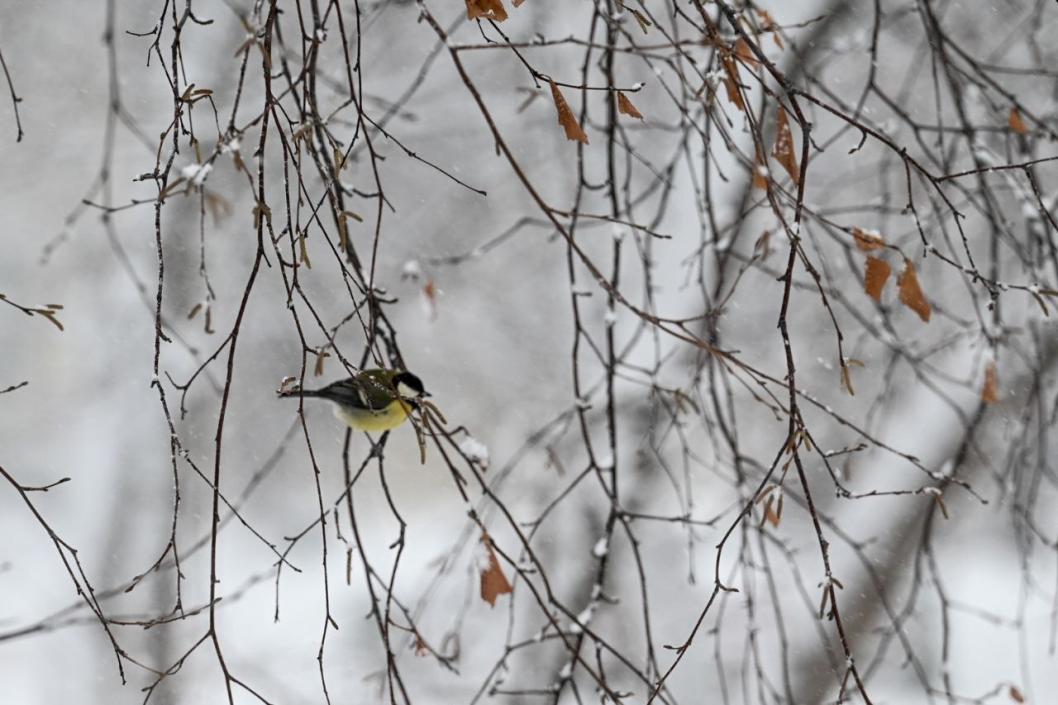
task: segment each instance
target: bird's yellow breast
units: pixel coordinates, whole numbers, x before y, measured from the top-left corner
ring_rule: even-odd
[[[355,429],[370,432],[379,432],[392,429],[403,423],[408,416],[410,408],[408,404],[395,400],[383,409],[376,411],[346,407],[335,405],[335,415],[351,427]]]

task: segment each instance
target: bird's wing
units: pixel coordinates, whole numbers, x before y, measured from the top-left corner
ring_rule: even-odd
[[[385,402],[379,403],[377,399],[372,399],[371,395],[367,394],[356,378],[348,378],[333,383],[319,390],[318,396],[328,399],[344,406],[369,410],[379,410],[385,406]]]
[[[368,370],[364,372],[355,379],[361,398],[366,408],[374,410],[380,410],[385,408],[397,398],[396,392],[389,378],[381,371]]]

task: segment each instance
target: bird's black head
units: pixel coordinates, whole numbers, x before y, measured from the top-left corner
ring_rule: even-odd
[[[415,375],[406,371],[401,371],[394,376],[392,380],[393,386],[402,398],[410,400],[414,400],[429,396],[425,389],[422,381]]]

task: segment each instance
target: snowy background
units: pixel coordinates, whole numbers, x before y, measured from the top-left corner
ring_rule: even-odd
[[[842,392],[830,318],[802,269],[790,317],[800,385],[822,402],[803,411],[818,447],[851,449],[863,440],[825,410],[833,410],[938,474],[934,478],[877,446],[838,461],[852,492],[910,490],[912,494],[841,500],[820,461],[807,463],[828,536],[846,624],[875,702],[930,702],[949,689],[968,702],[1046,701],[1055,688],[1054,471],[1047,462],[1053,401],[1053,322],[1024,291],[1002,299],[1004,331],[991,331],[986,296],[956,269],[922,256],[914,223],[905,212],[904,166],[875,140],[850,157],[861,136],[816,112],[814,137],[822,145],[804,201],[844,225],[879,229],[912,255],[936,311],[928,329],[889,292],[879,309],[860,290],[861,254],[822,230],[805,235],[838,306],[857,395]],[[169,429],[152,383],[158,267],[151,179],[159,136],[173,118],[172,92],[142,33],[157,25],[162,3],[115,1],[114,45],[122,114],[108,153],[107,3],[14,1],[0,8],[0,46],[18,92],[25,138],[17,144],[11,102],[0,96],[0,292],[23,305],[59,303],[62,328],[2,307],[0,387],[29,383],[0,397],[0,465],[25,486],[70,481],[28,497],[53,530],[73,547],[98,595],[152,567],[169,541],[174,511]],[[586,464],[571,379],[572,317],[567,251],[512,174],[445,52],[387,126],[406,146],[489,196],[461,187],[374,132],[388,200],[375,272],[406,362],[424,381],[453,427],[462,426],[486,449],[497,493],[521,523],[536,518]],[[613,327],[620,345],[637,336],[617,385],[623,488],[630,512],[710,520],[710,526],[646,520],[635,523],[647,575],[653,651],[664,672],[713,591],[715,547],[783,444],[788,423],[700,360],[704,354],[670,337],[639,333],[636,318],[621,309]],[[758,509],[737,527],[717,577],[741,590],[723,594],[668,684],[674,701],[774,702],[790,687],[801,702],[833,701],[844,657],[819,606],[823,576],[815,534],[792,471],[784,517],[777,528],[763,523]],[[544,623],[523,583],[492,608],[477,597],[481,552],[450,474],[435,450],[421,466],[414,431],[407,425],[393,432],[386,449],[386,480],[407,526],[394,597],[423,609],[417,625],[436,648],[449,633],[459,633],[458,675],[417,654],[408,635],[394,630],[394,646],[412,703],[472,702],[507,647],[534,636]],[[713,233],[700,219],[701,143],[689,146],[699,173],[681,163],[656,230],[672,239],[649,238],[609,223],[585,221],[577,238],[607,273],[615,235],[626,238],[622,290],[638,305],[647,287],[636,251],[649,246],[655,311],[667,318],[699,316],[705,305],[694,281],[713,278],[728,246],[748,260],[762,231],[772,229],[771,254],[746,269],[723,309],[720,347],[781,380],[787,369],[776,322],[789,243],[766,208],[740,218],[748,174],[715,134],[712,203],[746,234]],[[162,346],[160,368],[177,432],[192,461],[211,477],[225,353],[189,389],[182,418],[180,389],[232,328],[256,246],[251,194],[229,155],[223,155],[203,182],[232,212],[204,215],[200,192],[169,197],[163,209],[164,315],[175,340]],[[152,674],[126,661],[122,686],[111,643],[77,594],[50,538],[12,486],[0,482],[0,702],[142,702]],[[224,434],[222,488],[254,530],[281,549],[319,516],[316,487],[296,401],[275,398],[281,378],[301,373],[302,351],[275,260],[263,268],[242,324]],[[297,543],[277,581],[274,552],[235,519],[219,532],[217,633],[230,671],[274,703],[323,702],[318,655],[326,614],[322,535],[315,528]],[[599,547],[608,505],[590,477],[546,516],[534,544],[560,597],[580,605],[606,547],[614,564],[591,624],[641,663],[647,658],[639,588],[627,539]],[[576,180],[574,144],[563,139],[548,89],[536,89],[515,56],[487,50],[462,54],[509,144],[549,203],[568,208]],[[330,521],[326,538],[331,627],[323,660],[331,702],[384,702],[385,659],[359,557],[350,560]],[[764,3],[813,58],[802,69],[853,107],[863,87],[875,3]],[[905,115],[872,96],[864,117],[915,155],[937,148],[935,132],[907,128],[937,121],[915,3],[886,3],[879,71]],[[362,4],[365,106],[377,116],[413,84],[438,42],[413,2]],[[154,669],[168,669],[204,634],[205,614],[147,629],[119,624],[166,615],[176,600],[174,571],[168,567],[100,601],[125,652]],[[1058,17],[1052,5],[932,3],[960,47],[988,41],[978,58],[994,65],[1044,66],[1051,49],[1033,46]],[[209,26],[187,25],[180,81],[211,89],[223,122],[230,111],[247,2],[196,2]],[[648,119],[629,128],[644,159],[660,166],[680,151],[679,114],[666,101],[672,74],[629,60],[618,65],[618,85],[647,84],[632,97]],[[962,98],[974,121],[998,126],[973,138],[996,164],[1027,160],[1009,147],[1002,90],[1027,103],[1054,126],[1054,79],[1016,75]],[[181,599],[189,612],[209,600],[209,550],[192,547],[210,533],[211,488],[180,461]],[[1013,243],[1002,242],[1000,280],[1054,286],[1054,267],[1022,268],[1016,239],[1040,219],[1024,190],[996,178],[993,192]],[[398,528],[372,464],[353,494],[366,555],[387,579]],[[206,644],[150,696],[153,703],[224,702],[224,688],[214,651]],[[501,703],[550,701],[527,692],[559,683],[568,655],[547,644],[510,657]],[[529,0],[502,27],[513,39],[585,33],[592,6]],[[321,236],[309,234],[305,292],[330,327],[349,313],[351,301]],[[305,404],[325,504],[340,496],[343,429],[324,404]],[[732,385],[745,478],[736,481],[707,389]],[[976,211],[969,181],[952,186],[973,250],[988,263],[990,223]],[[602,366],[590,352],[580,362],[591,402],[589,434],[606,448]],[[584,326],[601,341],[607,326],[606,294],[577,269]],[[578,81],[582,48],[562,46],[532,55],[536,68]],[[999,360],[1002,401],[980,410],[989,331],[1005,340]],[[459,2],[428,5],[457,42],[482,41]],[[981,500],[955,486],[944,490],[946,521],[926,491],[956,463]],[[697,406],[673,422],[649,385],[684,389]],[[210,334],[190,311],[208,295],[199,267],[202,223],[213,300]],[[366,223],[349,224],[354,246],[370,252],[375,203],[351,198]],[[514,533],[487,501],[482,512],[498,545],[517,555]],[[252,63],[243,108],[246,118],[261,111],[260,66]],[[363,331],[351,324],[337,337],[339,349],[354,363],[363,351]],[[200,102],[192,113],[206,152],[217,143],[210,109]],[[112,205],[149,201],[100,219],[105,193],[93,187],[106,163]],[[926,225],[947,231],[942,204],[918,191]],[[765,37],[761,45],[792,75],[797,58]],[[358,189],[371,186],[368,161],[361,159],[345,170]],[[938,174],[975,168],[964,149],[949,165],[925,161]],[[740,114],[726,107],[742,151],[753,149]],[[625,674],[615,681],[642,704],[650,691]],[[254,170],[255,126],[241,138],[242,156]],[[315,381],[313,386],[345,375],[333,356]],[[1035,175],[1051,200],[1055,173],[1044,164]],[[528,216],[538,220],[469,256]],[[294,32],[294,4],[282,3],[284,30]],[[196,163],[183,143],[173,173]],[[354,466],[367,455],[367,439],[355,436]],[[332,126],[348,139],[354,112]],[[605,133],[589,127],[592,149],[603,149]],[[283,169],[277,149],[265,158],[274,175]],[[1052,155],[1042,131],[1035,158]],[[586,679],[577,698],[599,699]],[[601,212],[604,199],[595,194],[586,212]],[[326,57],[337,57],[333,22]],[[824,13],[838,18],[797,28]]]

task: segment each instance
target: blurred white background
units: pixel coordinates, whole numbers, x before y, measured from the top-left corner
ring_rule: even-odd
[[[620,288],[628,300],[703,337],[776,381],[765,386],[672,335],[646,330],[630,309],[618,306],[614,331],[623,366],[614,385],[622,507],[637,539],[604,526],[611,504],[600,488],[609,454],[603,364],[582,337],[578,366],[589,408],[580,427],[572,359],[574,299],[592,342],[605,341],[607,297],[579,262],[571,286],[567,248],[516,178],[447,54],[413,2],[360,3],[364,110],[376,120],[413,88],[385,129],[421,157],[489,195],[472,193],[371,128],[386,196],[374,274],[406,365],[421,376],[452,428],[463,427],[489,450],[488,480],[513,523],[470,482],[470,492],[499,548],[530,569],[516,536],[557,499],[533,540],[558,601],[583,616],[653,681],[668,668],[713,592],[717,542],[735,525],[716,577],[740,591],[719,593],[661,702],[834,702],[846,663],[832,620],[819,617],[824,576],[817,537],[793,467],[782,483],[786,504],[781,524],[766,524],[754,491],[786,441],[785,353],[777,326],[789,243],[761,191],[747,189],[754,137],[687,18],[688,4],[635,4],[660,18],[645,35],[628,8],[619,24],[656,62],[618,53],[615,84],[646,84],[631,96],[647,120],[622,119],[618,167],[643,199],[621,217],[672,239],[604,221],[580,220],[576,241],[608,277],[616,233],[624,238]],[[852,156],[862,134],[813,107],[814,139],[803,243],[837,310],[856,395],[842,391],[833,321],[801,264],[789,317],[799,384],[811,446],[801,449],[838,578],[846,631],[873,702],[1048,702],[1055,689],[1055,478],[1048,456],[1055,400],[1052,321],[1025,291],[1004,291],[996,324],[978,271],[999,282],[1055,287],[1051,254],[1032,262],[1030,238],[1042,228],[1047,253],[1055,241],[1020,171],[946,182],[945,192],[965,215],[970,266],[940,193],[916,182],[915,201],[933,243],[966,269],[926,256],[908,211],[905,167],[892,148],[873,138]],[[174,107],[168,80],[173,11],[164,2],[9,2],[0,9],[0,46],[16,90],[25,137],[18,144],[11,102],[0,85],[0,293],[25,306],[59,303],[62,332],[44,318],[0,307],[0,388],[29,383],[0,397],[0,466],[27,487],[70,481],[27,497],[77,556],[125,653],[123,686],[111,641],[81,599],[44,527],[10,483],[0,483],[0,702],[134,702],[208,632],[206,611],[148,629],[134,623],[169,615],[178,596],[189,613],[208,603],[210,562],[211,486],[170,449],[170,429],[152,381],[158,268],[152,171]],[[282,377],[301,374],[302,348],[271,243],[240,331],[222,444],[222,490],[251,527],[280,550],[321,514],[305,433],[310,434],[327,520],[326,586],[319,528],[299,540],[277,580],[275,552],[236,519],[219,530],[217,633],[229,671],[272,703],[324,702],[319,651],[331,702],[390,702],[385,655],[358,551],[347,554],[349,516],[328,511],[342,493],[342,428],[324,404],[306,401],[303,428],[294,401],[275,397]],[[862,119],[938,175],[977,168],[1053,156],[1054,107],[1053,50],[1044,41],[1058,9],[1036,2],[764,2],[788,42],[760,33],[760,47],[805,91],[852,114],[866,82],[875,21],[879,23],[877,92],[868,96]],[[407,528],[393,590],[431,647],[450,654],[458,637],[457,674],[416,652],[414,638],[393,627],[392,646],[411,703],[599,701],[584,670],[562,686],[567,655],[557,640],[522,648],[547,622],[523,580],[493,608],[478,597],[481,548],[445,460],[432,445],[423,466],[410,424],[388,438],[384,474]],[[161,312],[173,341],[161,344],[161,384],[187,458],[211,478],[227,350],[189,388],[182,417],[180,389],[233,329],[257,245],[250,185],[228,152],[217,157],[204,185],[224,214],[203,213],[202,191],[169,195],[161,211],[165,271]],[[570,210],[577,191],[577,146],[563,137],[546,82],[539,89],[513,52],[487,49],[460,54],[513,153],[549,204]],[[179,85],[211,89],[223,134],[238,81],[245,17],[260,23],[268,10],[232,0],[197,3],[183,34]],[[935,312],[928,327],[898,302],[895,280],[878,307],[862,293],[862,253],[832,223],[879,230],[914,262]],[[298,24],[317,5],[329,18],[320,61],[322,116],[341,104],[344,75],[336,6],[352,37],[356,3],[278,3],[291,63],[302,66]],[[365,555],[378,572],[382,607],[399,531],[373,463],[352,491]],[[594,6],[530,0],[500,26],[514,42],[587,36]],[[323,232],[311,228],[300,283],[329,329],[353,309]],[[205,642],[149,696],[154,703],[225,702],[224,682],[213,645]],[[377,208],[371,162],[362,148],[347,169],[352,246],[369,262]],[[522,49],[534,69],[579,85],[585,48],[578,43]],[[466,21],[462,2],[427,5],[457,44],[500,40],[497,28]],[[588,181],[605,184],[606,114],[592,91]],[[273,132],[264,158],[276,233],[285,222],[280,140]],[[183,580],[166,561],[128,594],[122,589],[167,552],[174,516],[173,462],[181,480],[176,535]],[[246,125],[263,106],[260,53],[253,48],[237,124]],[[222,142],[207,100],[189,109],[204,156]],[[851,493],[902,491],[901,495],[842,499],[816,450],[864,449],[832,458]],[[651,691],[601,646],[615,688],[644,703]],[[355,321],[339,329],[336,346],[355,365],[366,335]],[[1010,100],[1032,109],[1030,147],[1006,126]],[[981,403],[982,370],[993,357],[1000,368],[1001,404]],[[947,70],[922,34],[933,12],[949,38]],[[613,530],[603,597],[591,593],[600,559],[598,539]],[[316,379],[310,354],[305,384],[316,387],[347,374],[333,356]],[[240,135],[241,155],[256,176],[259,124]],[[1046,163],[1033,172],[1047,208],[1053,208],[1055,173]],[[982,66],[1022,66],[1022,72],[976,74],[958,50],[976,49]],[[341,140],[352,140],[358,112],[348,108],[328,123]],[[204,330],[205,280],[199,271],[203,227],[214,333]],[[310,347],[328,343],[300,299],[296,304]],[[121,102],[111,150],[105,144],[112,77]],[[605,192],[586,190],[583,213],[607,212]],[[184,134],[172,178],[197,160]],[[697,126],[717,102],[706,159]],[[305,188],[319,200],[325,187],[307,158]],[[762,90],[741,68],[752,110],[761,110]],[[146,201],[103,218],[81,199],[118,206]],[[369,454],[366,437],[352,438],[353,469]],[[970,134],[956,123],[956,102],[973,125],[994,125]],[[159,56],[144,36],[164,16]],[[597,51],[588,63],[592,86],[604,81]],[[526,217],[536,221],[467,258]],[[108,63],[107,14],[112,10],[114,65]],[[581,91],[563,88],[579,116]],[[926,487],[943,493],[946,520]],[[591,638],[579,653],[596,666]],[[754,244],[770,230],[770,255]],[[844,698],[864,700],[850,680]],[[639,576],[650,577],[645,608]]]

